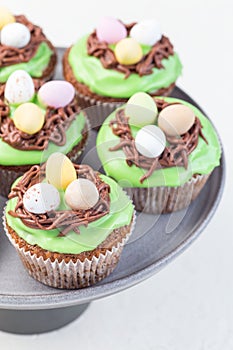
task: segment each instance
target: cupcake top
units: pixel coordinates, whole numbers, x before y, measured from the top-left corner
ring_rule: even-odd
[[[154,99],[144,93],[137,93],[129,99],[127,104],[119,108],[108,117],[99,132],[97,140],[97,150],[105,171],[110,176],[117,180],[124,187],[147,187],[166,186],[175,187],[183,184],[196,174],[209,174],[220,163],[221,149],[217,135],[209,120],[196,108],[187,102],[178,99],[161,97]]]
[[[168,38],[162,34],[159,24],[153,20],[144,21],[137,23],[125,24],[113,18],[104,18],[93,32],[79,40],[71,49],[69,53],[68,60],[74,75],[78,82],[85,84],[86,88],[99,95],[108,97],[121,98],[128,98],[136,92],[141,91],[147,92],[152,94],[160,91],[162,94],[162,89],[171,87],[181,73],[182,67],[178,56],[174,51],[173,46]],[[84,86],[81,91],[85,92]]]
[[[38,246],[48,251],[69,254],[77,254],[95,249],[116,229],[131,223],[133,214],[133,205],[121,188],[111,179],[95,171],[87,165],[73,165],[67,157],[60,153],[54,153],[42,167],[34,166],[20,178],[16,181],[12,188],[6,210],[7,224],[22,238],[29,244]]]
[[[81,112],[75,100],[75,92],[73,87],[70,83],[62,81],[52,81],[43,84],[41,81],[33,80],[28,73],[22,70],[18,70],[11,74],[6,84],[0,87],[0,165],[20,165],[37,164],[41,162],[46,161],[50,154],[58,150],[66,154],[72,150],[74,146],[78,144],[83,137],[86,121],[85,115]]]
[[[29,73],[33,78],[49,78],[53,72],[56,61],[56,55],[54,47],[44,34],[41,28],[33,24],[23,15],[13,16],[6,8],[1,8],[0,28],[1,32],[0,47],[0,83],[5,83],[12,72],[19,69],[23,69]]]

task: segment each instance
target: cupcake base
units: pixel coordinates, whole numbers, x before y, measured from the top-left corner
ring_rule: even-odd
[[[40,247],[31,245],[17,235],[17,234],[5,221],[5,215],[3,219],[5,231],[9,239],[16,249],[21,260],[31,276],[40,282],[54,288],[65,289],[77,289],[90,286],[100,281],[111,273],[115,268],[119,260],[123,248],[130,236],[133,230],[135,223],[135,213],[134,215],[131,224],[112,231],[108,238],[94,250],[76,255],[54,253],[44,250]]]
[[[195,200],[205,185],[210,175],[194,175],[188,182],[181,186],[177,187],[164,187],[142,188],[124,188],[124,189],[132,200],[135,206],[135,209],[138,211],[149,214],[162,214],[174,212],[179,211],[189,206],[191,202]]]
[[[128,100],[127,98],[113,98],[99,95],[92,92],[90,90],[86,85],[77,81],[74,75],[71,67],[69,63],[68,59],[70,48],[66,50],[63,59],[63,72],[64,78],[72,84],[75,88],[77,92],[77,100],[80,107],[85,110],[87,114],[92,127],[98,130],[108,115],[110,114],[117,108]],[[175,83],[172,83],[169,87],[160,89],[149,95],[153,96],[169,96],[175,87]]]
[[[12,166],[8,166],[0,165],[0,179],[1,177],[0,186],[0,195],[6,197],[7,197],[10,191],[11,187],[11,186],[16,179],[30,169],[32,165],[30,164],[31,165]],[[89,122],[87,122],[86,126],[82,133],[83,137],[81,141],[67,154],[67,156],[72,162],[76,163],[86,145],[88,137],[88,130],[90,129],[89,124]]]

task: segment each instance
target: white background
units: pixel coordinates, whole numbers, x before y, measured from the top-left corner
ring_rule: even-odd
[[[125,20],[139,20],[153,17],[159,20],[163,26],[164,32],[170,36],[184,64],[183,76],[179,81],[178,85],[191,95],[207,112],[214,122],[222,137],[227,155],[228,174],[224,197],[217,213],[211,223],[197,242],[179,258],[160,273],[144,283],[122,293],[93,303],[86,313],[77,321],[63,329],[51,334],[35,336],[18,336],[0,333],[0,348],[6,350],[26,350],[30,349],[39,350],[50,346],[54,349],[73,349],[148,350],[233,350],[233,281],[232,188],[233,171],[232,162],[233,136],[233,100],[232,96],[233,74],[233,0],[154,0],[132,1],[122,0],[112,1],[68,0],[62,1],[36,0],[8,0],[0,3],[6,5],[16,14],[23,13],[28,15],[29,19],[41,25],[48,36],[55,45],[68,46],[83,34],[92,30],[102,15],[112,15]]]

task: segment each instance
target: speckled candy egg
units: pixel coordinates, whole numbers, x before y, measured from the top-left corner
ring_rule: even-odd
[[[65,200],[68,206],[75,210],[86,210],[91,208],[95,206],[97,203],[99,199],[99,193],[94,183],[87,179],[80,178],[78,179],[73,181],[67,188],[65,194]]]
[[[23,204],[26,210],[32,213],[37,214],[43,214],[50,211],[54,210],[59,206],[60,202],[60,196],[58,190],[53,186],[49,184],[45,183],[39,183],[30,187],[26,192],[23,197]]]
[[[10,23],[14,23],[15,22],[15,18],[7,8],[0,6],[0,30],[2,30],[2,28],[6,25]]]
[[[32,103],[28,102],[30,103],[25,103],[20,105],[15,111],[13,116],[13,120],[16,127],[18,129],[21,131],[31,135],[37,133],[43,126],[45,119],[44,113],[43,112],[36,104]]]
[[[181,104],[175,104],[167,107],[163,109],[159,115],[158,120],[158,124],[159,126],[165,133],[166,134],[170,136],[177,136],[185,134],[193,125],[195,121],[195,114],[193,110],[189,107]]]
[[[106,42],[109,44],[113,44],[123,39],[127,36],[127,32],[125,26],[118,20],[114,18],[108,17],[104,17],[98,25],[96,29],[97,38],[101,41]]]
[[[132,38],[125,38],[117,43],[115,49],[115,55],[118,62],[123,65],[129,65],[138,63],[142,58],[143,57],[143,53],[142,49],[140,45],[137,41]]]
[[[20,23],[10,23],[3,27],[1,31],[1,43],[2,45],[11,46],[17,48],[22,48],[26,46],[30,42],[31,36],[29,29],[24,25]]]
[[[70,159],[63,154],[59,152],[56,152],[51,155],[48,159],[46,165],[46,176],[47,182],[51,184],[57,188],[58,189],[66,189],[69,184],[77,178],[76,170],[75,169]]]
[[[158,113],[157,105],[152,97],[146,93],[142,92],[138,92],[133,95],[128,101],[125,108],[125,113],[128,118],[129,116],[129,123],[136,126],[141,127],[155,123]]]
[[[148,125],[139,130],[139,131],[136,136],[135,141],[135,145],[139,153],[149,158],[154,158],[160,156],[164,150],[166,145],[166,139],[165,135],[161,129],[154,125]]]
[[[154,20],[145,20],[134,25],[130,32],[130,37],[135,39],[138,42],[142,44],[151,46],[158,42],[162,37],[162,32],[160,26],[158,22]]]
[[[58,108],[67,106],[73,99],[75,95],[75,90],[73,86],[69,82],[56,80],[58,81],[50,81],[46,83],[39,89],[38,94],[39,101],[45,106],[49,106],[54,108]]]
[[[10,103],[13,104],[17,104],[24,103],[30,101],[33,97],[35,93],[35,90],[33,81],[31,77],[26,71],[22,70],[17,70],[11,74],[6,83],[4,95],[6,100]]]

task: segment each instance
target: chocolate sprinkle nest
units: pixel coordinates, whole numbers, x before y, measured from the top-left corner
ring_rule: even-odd
[[[119,109],[116,114],[116,118],[110,121],[110,126],[114,134],[120,138],[120,143],[108,150],[115,151],[122,149],[126,156],[126,161],[129,166],[135,165],[140,168],[148,170],[140,179],[141,184],[142,183],[151,176],[154,171],[159,168],[167,168],[177,166],[183,166],[186,170],[188,166],[188,155],[191,154],[198,144],[199,135],[208,145],[208,143],[202,132],[202,126],[200,120],[196,117],[193,125],[188,132],[178,137],[165,136],[169,144],[161,155],[155,158],[149,158],[142,155],[137,151],[135,144],[135,140],[131,132],[130,126],[128,122],[129,118],[125,116],[124,109]],[[165,108],[176,103],[168,103],[160,99],[155,99],[159,113]]]
[[[99,201],[94,207],[88,210],[66,210],[58,211],[54,210],[43,214],[34,214],[27,211],[23,204],[23,196],[28,189],[35,184],[42,182],[45,177],[45,164],[41,167],[36,165],[32,167],[29,171],[25,173],[17,185],[14,187],[9,195],[9,200],[18,196],[18,201],[14,211],[10,210],[9,213],[12,217],[20,218],[25,225],[31,228],[45,230],[60,229],[59,237],[66,236],[71,230],[78,234],[80,233],[79,227],[82,225],[86,226],[90,223],[108,214],[110,210],[110,186],[103,181],[101,179],[98,172],[93,171],[92,168],[87,165],[78,165],[74,164],[78,178],[84,178],[93,182],[96,186],[99,193]]]
[[[96,30],[87,38],[87,51],[89,55],[99,58],[104,68],[109,69],[115,69],[115,70],[125,74],[125,79],[127,79],[132,73],[136,73],[140,76],[148,75],[153,73],[153,68],[157,68],[160,69],[164,68],[162,61],[164,58],[168,58],[170,55],[174,55],[174,51],[173,46],[170,41],[166,36],[162,36],[161,40],[154,45],[152,47],[149,53],[143,56],[140,62],[132,65],[123,65],[118,62],[113,51],[106,42],[102,42],[97,39]],[[132,23],[125,26],[127,31],[128,37],[131,29],[136,23]]]
[[[40,27],[35,25],[28,20],[24,15],[15,16],[16,22],[23,24],[29,29],[31,35],[31,39],[29,43],[25,47],[21,48],[17,48],[0,44],[0,67],[5,67],[19,63],[28,62],[35,55],[37,50],[39,46],[42,42],[46,42],[51,49],[54,50],[50,42],[46,37]]]
[[[16,149],[23,150],[45,150],[47,147],[49,142],[52,142],[59,146],[66,144],[66,136],[65,132],[69,127],[76,116],[80,111],[75,99],[65,107],[56,109],[47,106],[45,117],[45,122],[42,129],[38,132],[36,134],[30,135],[17,129],[10,115],[10,107],[4,100],[4,94],[5,84],[0,87],[0,136],[4,142],[8,143],[11,146]],[[34,80],[36,91],[43,84],[37,80]]]

